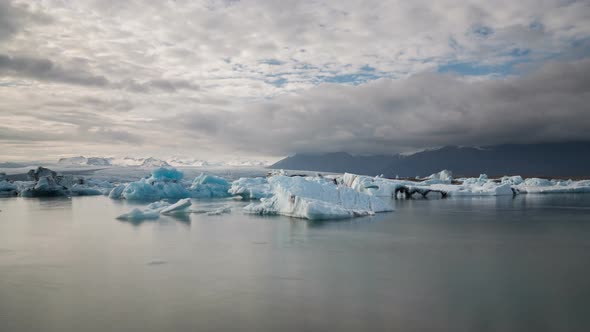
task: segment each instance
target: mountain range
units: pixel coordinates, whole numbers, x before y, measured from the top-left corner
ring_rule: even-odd
[[[329,172],[347,172],[374,176],[382,174],[387,177],[405,177],[426,176],[444,169],[451,170],[457,176],[476,176],[483,173],[493,176],[511,175],[536,176],[590,176],[590,142],[571,142],[569,143],[515,144],[475,147],[448,146],[436,149],[427,150],[408,155],[397,154],[391,155],[356,156],[343,152],[320,154],[296,154],[281,160],[274,164],[270,168],[297,170],[309,170]]]

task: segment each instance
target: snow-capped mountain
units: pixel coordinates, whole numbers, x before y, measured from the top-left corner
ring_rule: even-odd
[[[152,157],[143,158],[127,157],[120,158],[110,157],[94,157],[74,156],[76,157],[62,158],[57,162],[64,165],[85,166],[118,166],[141,167],[165,167],[169,166],[180,167],[265,167],[271,164],[269,162],[261,160],[254,160],[240,159],[223,162],[213,162],[200,159],[175,157],[165,160]]]

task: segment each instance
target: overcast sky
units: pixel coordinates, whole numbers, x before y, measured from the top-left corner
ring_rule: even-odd
[[[395,153],[451,144],[478,145],[577,140],[590,140],[590,2],[558,0],[480,1],[273,1],[182,1],[57,0],[19,1],[0,0],[0,161],[46,159],[77,155],[170,157],[174,155],[219,160],[240,157],[279,157],[298,152]]]

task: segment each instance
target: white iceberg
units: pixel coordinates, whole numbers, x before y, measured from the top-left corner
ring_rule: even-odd
[[[540,187],[553,186],[554,184],[551,180],[539,178],[527,178],[524,182],[524,186]]]
[[[485,174],[479,174],[481,175],[477,178],[464,178],[460,179],[463,183],[463,185],[477,185],[481,186],[488,182],[489,180],[487,175]]]
[[[254,199],[267,198],[273,195],[269,184],[266,178],[257,177],[255,178],[241,178],[232,182],[230,189],[227,191],[232,195],[239,196],[243,199]]]
[[[463,185],[450,184],[449,177],[439,177],[444,171],[437,176],[433,177],[434,183],[389,179],[378,177],[370,177],[346,173],[338,181],[348,186],[357,191],[366,193],[373,196],[388,197],[398,197],[401,193],[411,195],[416,194],[428,197],[433,192],[437,192],[445,197],[452,196],[489,196],[512,195],[518,192],[512,190],[510,185],[487,180],[487,175],[483,174],[478,178],[473,178],[463,179]]]
[[[438,173],[435,173],[431,175],[424,181],[421,183],[428,184],[449,184],[453,181],[452,172],[448,170],[443,170]]]
[[[190,188],[192,198],[206,198],[227,197],[230,195],[228,192],[230,185],[226,180],[220,177],[205,174],[201,173],[198,177],[195,178]]]
[[[378,198],[367,194],[358,192],[348,187],[336,185],[332,180],[317,177],[313,178],[290,177],[278,175],[268,179],[273,195],[272,197],[261,199],[260,203],[252,203],[244,208],[245,212],[259,214],[278,214],[311,220],[338,219],[360,216],[372,215],[377,212],[393,211],[392,207]]]
[[[522,177],[517,175],[518,176],[505,176],[501,178],[501,183],[506,183],[512,185],[518,185],[524,182],[524,181]]]
[[[381,197],[395,197],[395,195],[399,189],[405,186],[415,186],[418,182],[401,180],[392,180],[379,177],[372,177],[346,173],[339,179],[335,180],[357,191],[365,193],[369,195]]]
[[[564,181],[558,181],[554,180],[550,181],[549,180],[533,178],[534,179],[527,179],[521,184],[514,187],[522,193],[537,194],[562,193],[590,193],[590,180],[570,181],[572,180]]]
[[[481,185],[480,184],[466,185],[453,185],[435,184],[425,188],[421,188],[434,190],[446,193],[447,196],[455,197],[458,196],[496,196],[513,195],[518,193],[517,191],[513,190],[510,184],[505,184],[493,182],[487,182]]]

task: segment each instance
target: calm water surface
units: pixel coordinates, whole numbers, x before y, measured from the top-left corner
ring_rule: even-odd
[[[245,203],[230,201],[195,202],[194,208],[210,208],[227,204],[235,205],[233,213],[217,216],[193,214],[186,218],[163,217],[156,221],[133,223],[118,221],[114,217],[131,209],[133,205],[100,197],[77,197],[69,199],[3,198],[0,202],[0,331],[13,331],[386,331],[590,331],[590,195],[531,195],[514,198],[499,198],[395,201],[396,211],[372,217],[333,222],[311,222],[283,217],[263,217],[243,215],[239,208]]]

